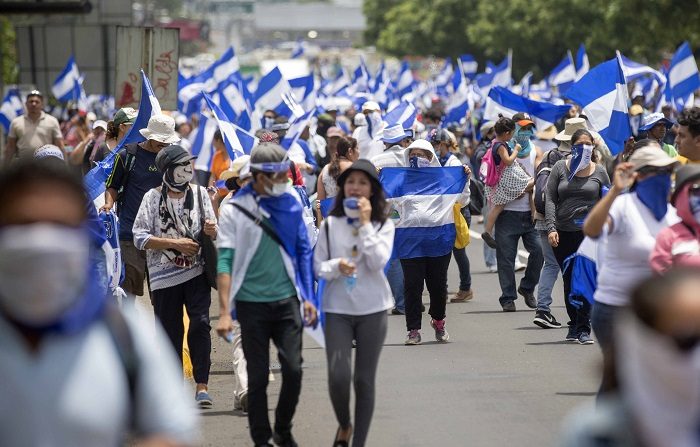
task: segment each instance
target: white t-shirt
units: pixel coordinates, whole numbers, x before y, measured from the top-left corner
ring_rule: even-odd
[[[603,264],[598,276],[598,287],[594,296],[595,300],[602,303],[615,306],[626,306],[629,301],[629,293],[640,281],[652,274],[648,260],[651,252],[655,245],[657,234],[663,229],[680,221],[674,208],[669,205],[666,216],[660,221],[656,220],[651,212],[639,199],[635,193],[627,193],[616,198],[610,210],[609,215],[613,222],[613,231],[607,235],[607,246],[605,252]],[[607,224],[604,231],[608,231]]]
[[[521,197],[506,204],[503,210],[521,212],[531,212],[530,199],[530,194],[526,193]],[[525,158],[517,158],[516,161],[520,163],[527,174],[534,178],[535,170],[535,161],[537,156],[537,152],[534,143],[529,156]]]
[[[129,421],[130,403],[125,368],[119,357],[115,343],[104,323],[95,323],[85,331],[75,335],[54,335],[45,337],[35,352],[28,351],[26,342],[8,321],[0,316],[0,379],[3,389],[3,403],[0,407],[0,430],[3,446],[122,446]],[[185,396],[179,363],[171,346],[159,324],[154,325],[153,319],[139,318],[134,311],[124,311],[139,362],[136,387],[137,424],[147,433],[164,436],[181,443],[194,444],[197,440],[197,415],[194,408],[194,396]]]

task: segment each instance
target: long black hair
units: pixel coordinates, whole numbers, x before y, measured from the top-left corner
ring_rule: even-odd
[[[372,190],[371,197],[369,198],[372,209],[371,216],[371,221],[383,224],[386,220],[388,216],[388,207],[383,188],[380,183],[370,177],[364,172],[360,170],[355,170],[353,171],[362,172],[369,179],[372,186]],[[339,190],[338,194],[335,198],[333,208],[329,215],[337,217],[344,217],[345,215],[343,204],[344,199],[346,198],[344,190],[344,181],[339,185]]]

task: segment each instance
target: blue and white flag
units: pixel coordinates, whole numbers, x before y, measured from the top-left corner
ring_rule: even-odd
[[[229,121],[222,109],[213,101],[209,95],[203,92],[203,96],[207,104],[213,113],[224,141],[230,159],[233,160],[242,155],[249,154],[258,141],[257,138]]]
[[[509,50],[508,56],[497,66],[491,65],[490,70],[483,74],[477,76],[476,81],[481,94],[486,98],[493,87],[509,87],[512,83],[512,52]]]
[[[236,81],[240,76],[239,70],[240,66],[233,47],[229,47],[214,63],[198,74],[190,78],[187,78],[179,74],[178,97],[178,110],[187,116],[199,112],[203,98],[201,94],[202,91],[212,93],[218,89],[222,89],[230,82]]]
[[[0,106],[0,125],[2,125],[6,133],[9,132],[11,121],[24,113],[24,109],[18,89],[10,89],[6,94]]]
[[[454,90],[447,103],[445,112],[444,123],[456,123],[463,124],[466,119],[467,113],[469,109],[469,95],[468,82],[464,75],[464,71],[461,66],[461,62],[458,62],[458,68],[455,72],[453,84]]]
[[[587,74],[573,85],[567,93],[566,97],[578,103],[594,129],[599,133],[613,154],[617,154],[623,149],[626,139],[632,135],[628,111],[628,94],[625,78],[618,58],[614,58],[595,67]]]
[[[412,92],[415,82],[410,66],[408,62],[404,61],[401,66],[396,82],[396,86],[395,90],[397,94],[399,100],[403,99],[404,97]]]
[[[686,40],[677,50],[670,63],[668,81],[670,85],[670,90],[675,102],[684,101],[696,90],[700,88],[700,76],[698,72],[698,66],[688,42]]]
[[[305,157],[305,161],[313,166],[317,166],[315,158],[308,145],[304,142],[300,141],[300,137],[304,130],[309,124],[314,115],[314,108],[300,117],[296,118],[291,124],[280,144],[285,149],[288,151],[293,147],[298,146],[304,153]]]
[[[529,99],[514,93],[503,87],[494,87],[490,92],[485,104],[484,117],[485,120],[497,120],[499,113],[509,117],[519,112],[528,113],[536,124],[537,128],[544,129],[550,126],[562,117],[567,114],[571,106],[569,105],[555,105],[550,103],[537,101]]]
[[[292,51],[290,58],[293,59],[301,58],[305,53],[305,43],[302,39],[298,40],[295,46]]]
[[[590,69],[590,65],[589,61],[584,44],[582,43],[579,48],[577,52],[576,59],[576,82],[587,73]]]
[[[351,84],[352,86],[352,94],[359,93],[366,93],[370,91],[369,87],[370,85],[371,76],[363,58],[361,58],[360,63],[356,69],[354,70]]]
[[[453,78],[454,70],[451,59],[450,58],[446,58],[443,66],[440,72],[435,79],[435,83],[438,89],[447,87],[450,82]]]
[[[383,119],[387,124],[385,128],[398,124],[402,125],[404,129],[411,129],[415,121],[418,112],[415,106],[407,101],[402,101],[398,106],[388,112]]]
[[[533,74],[532,72],[527,72],[523,77],[517,87],[512,90],[515,93],[527,98],[529,97],[531,85]]]
[[[398,214],[394,244],[394,253],[397,258],[402,259],[421,257],[438,257],[450,253],[454,245],[456,236],[453,207],[462,193],[466,184],[467,177],[462,167],[436,168],[383,168],[380,173],[380,180],[390,203]]]
[[[659,85],[666,83],[666,77],[660,71],[645,65],[631,60],[627,58],[618,51],[617,50],[617,55],[627,82],[630,82],[639,78],[644,77],[649,75],[654,77],[658,81]]]
[[[552,71],[548,78],[549,85],[558,87],[559,96],[563,96],[575,81],[577,73],[574,64],[570,51],[567,54],[557,66]]]
[[[205,85],[204,90],[210,92],[216,89],[221,84],[231,79],[239,74],[240,65],[234,50],[233,47],[229,47],[220,58],[216,61],[204,72],[197,76],[198,81],[203,81]]]
[[[257,111],[262,112],[266,110],[273,110],[279,115],[287,117],[297,116],[301,116],[304,112],[294,98],[290,84],[283,76],[278,67],[274,67],[271,71],[261,78],[258,84],[254,99],[255,107]]]
[[[216,120],[204,113],[200,112],[199,119],[199,124],[197,128],[193,130],[189,137],[191,147],[190,151],[192,156],[196,157],[195,164],[195,169],[210,172],[212,167],[214,153],[213,138],[218,126]]]
[[[474,79],[477,73],[478,69],[478,63],[471,54],[465,54],[460,56],[459,60],[465,77],[470,80]]]
[[[68,60],[66,65],[54,82],[51,88],[52,93],[57,100],[61,102],[77,101],[81,98],[82,92],[82,78],[74,59],[75,58],[71,55]]]
[[[317,98],[315,86],[315,82],[313,74],[309,74],[308,76],[298,78],[290,79],[289,82],[291,88],[294,96],[304,110],[309,110],[315,107]]]
[[[95,167],[88,172],[84,178],[84,184],[90,200],[93,201],[105,190],[105,182],[113,170],[114,164],[114,160],[118,152],[127,144],[144,141],[146,139],[141,135],[140,130],[146,128],[151,117],[162,113],[160,105],[154,93],[149,80],[141,69],[142,86],[138,114],[134,123],[125,137],[105,159],[97,163]]]
[[[569,300],[575,307],[580,308],[583,304],[582,298],[594,304],[594,295],[597,288],[597,277],[598,273],[602,267],[602,263],[607,245],[604,237],[592,239],[586,236],[576,252],[564,261],[564,270],[572,269],[571,276],[572,280]]]

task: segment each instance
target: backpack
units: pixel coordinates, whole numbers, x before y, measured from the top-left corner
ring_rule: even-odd
[[[126,190],[131,173],[135,165],[136,158],[136,154],[138,150],[138,143],[133,143],[125,146],[119,153],[120,157],[124,157],[125,174],[117,194],[116,204],[118,213],[122,207],[125,196]]]
[[[538,165],[536,169],[534,195],[534,202],[536,211],[544,216],[545,213],[545,196],[548,179],[551,173],[552,168],[556,162],[565,158],[568,155],[556,149],[553,149],[548,151],[543,161]]]
[[[486,186],[492,187],[496,186],[500,178],[501,171],[499,170],[494,158],[494,152],[505,143],[499,142],[494,142],[494,144],[487,150],[482,159],[479,169],[479,176],[480,178]]]

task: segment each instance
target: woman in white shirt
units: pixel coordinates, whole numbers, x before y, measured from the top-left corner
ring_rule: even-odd
[[[355,422],[353,446],[364,446],[374,409],[376,371],[380,353],[387,331],[387,311],[393,307],[392,294],[383,270],[391,256],[394,234],[394,223],[386,217],[387,205],[376,169],[370,161],[362,159],[355,162],[338,177],[339,192],[333,209],[321,229],[314,256],[314,269],[317,276],[326,281],[322,298],[325,315],[325,333],[330,395],[339,426],[333,446],[347,446],[353,430],[349,411],[351,378],[354,377],[355,397]],[[357,344],[354,373],[351,366],[353,339]]]
[[[583,230],[585,235],[592,238],[605,237],[607,242],[602,266],[599,270],[597,287],[591,320],[593,330],[604,353],[611,349],[616,314],[628,305],[630,291],[640,282],[652,274],[648,259],[654,247],[657,234],[663,229],[679,221],[674,208],[667,203],[671,188],[671,176],[673,168],[678,162],[666,154],[654,140],[644,140],[637,143],[637,147],[627,163],[621,163],[615,168],[611,190],[593,207],[584,223]],[[600,391],[607,389],[607,384],[603,383]],[[629,193],[622,193],[629,189]]]

